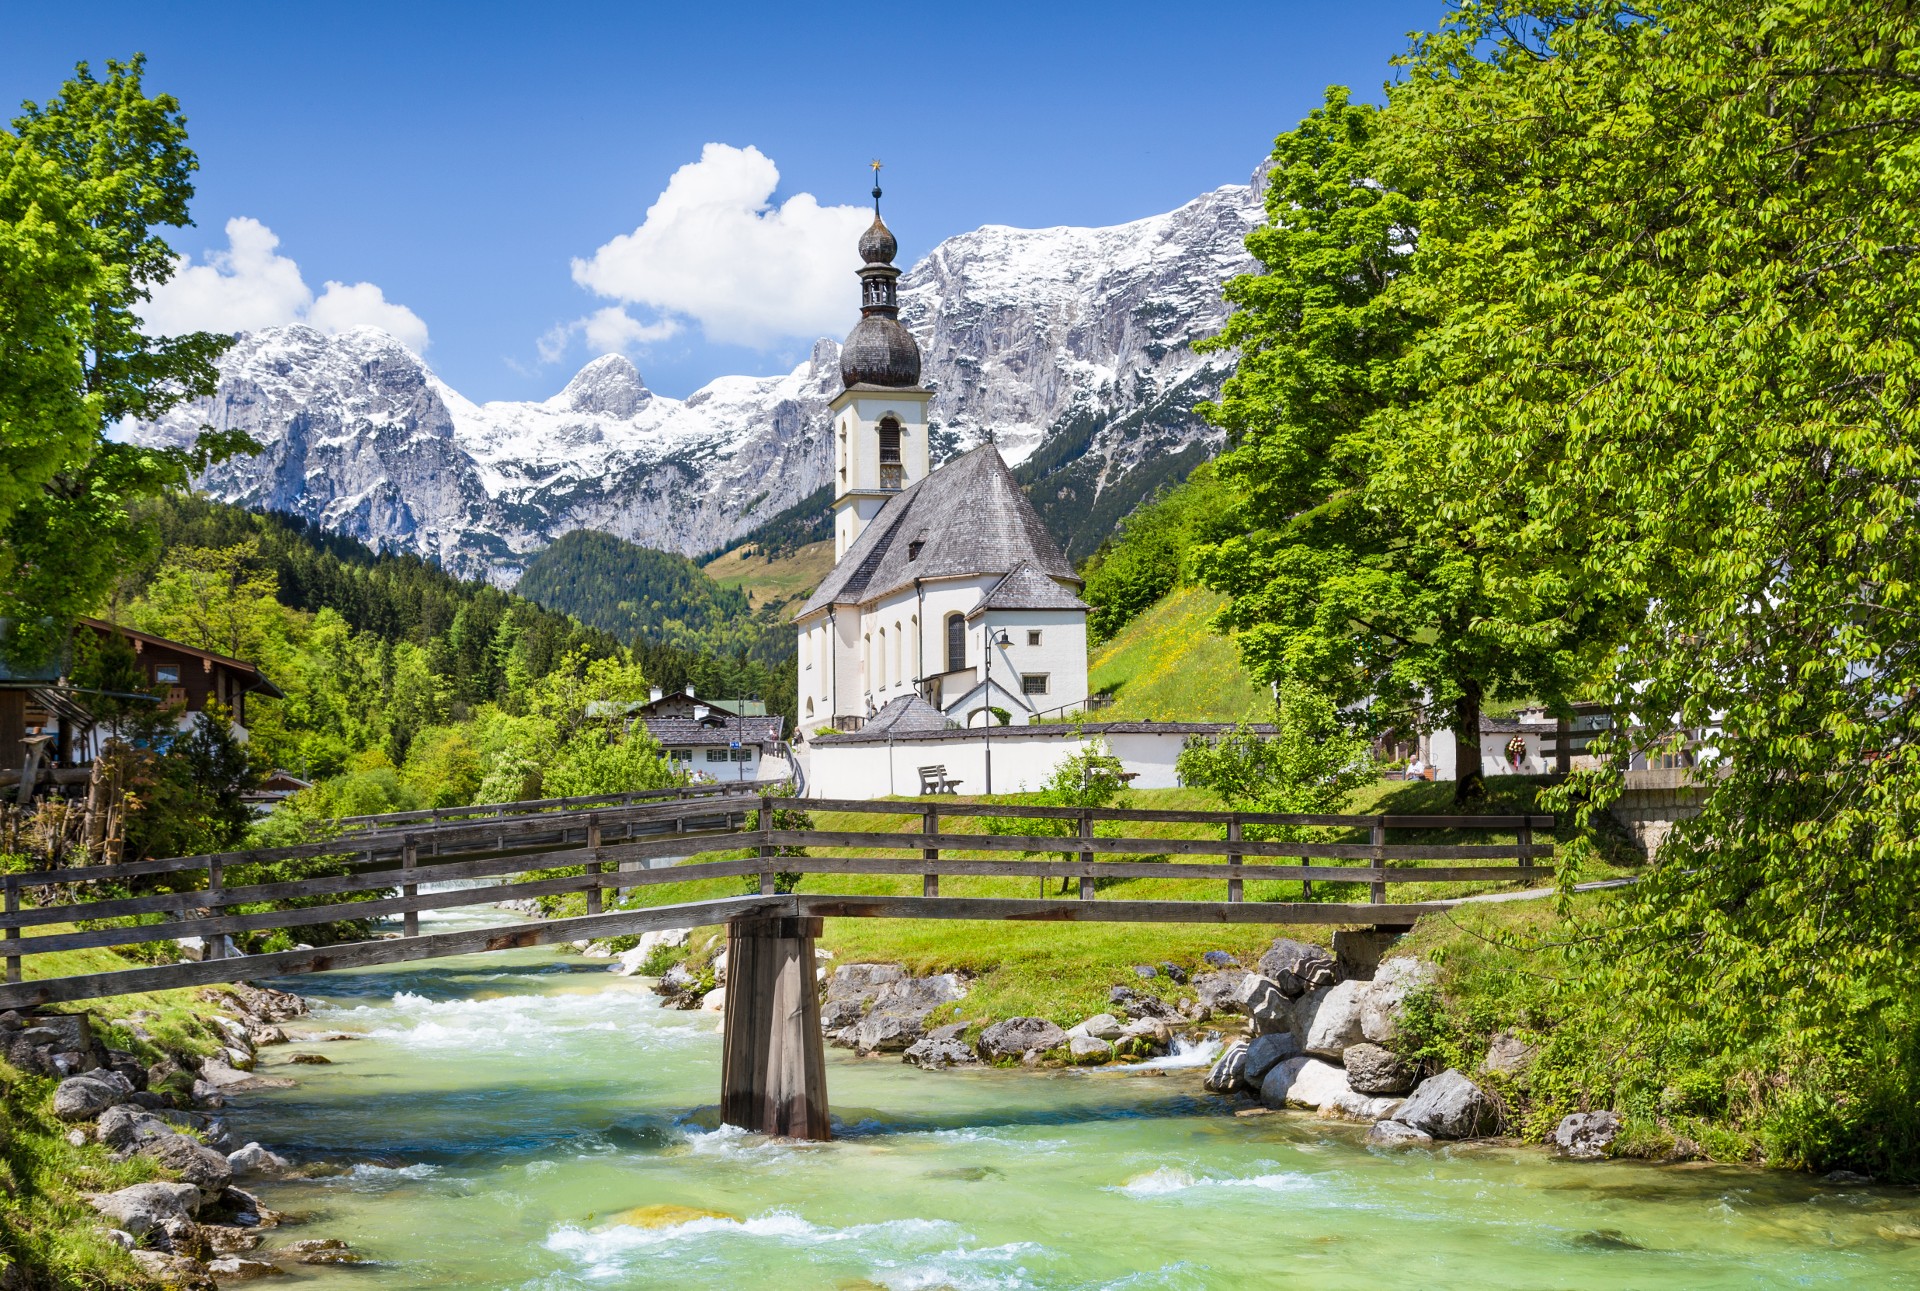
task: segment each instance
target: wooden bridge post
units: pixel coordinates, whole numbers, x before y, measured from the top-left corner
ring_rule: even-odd
[[[931,808],[923,812],[922,821],[923,834],[930,837],[938,834],[939,830],[938,810]],[[939,877],[937,873],[929,871],[923,875],[923,896],[928,898],[939,897]],[[923,861],[934,862],[939,859],[940,850],[937,846],[926,846],[922,852]]]
[[[210,915],[216,919],[222,916],[224,901],[223,891],[224,885],[223,865],[218,855],[209,857],[208,863],[209,871],[208,906]],[[214,933],[203,939],[203,959],[224,959],[224,945],[226,938],[224,934]]]
[[[816,917],[739,918],[728,923],[728,980],[725,999],[721,1115],[722,1122],[766,1135],[813,1140],[831,1138],[825,1075],[824,1047],[815,980],[815,940],[824,921]]]
[[[1078,824],[1079,860],[1083,866],[1090,867],[1093,862],[1093,854],[1090,846],[1093,835],[1093,823],[1091,810],[1082,809]],[[1079,879],[1079,898],[1084,901],[1092,901],[1095,897],[1096,883],[1090,872],[1083,871]]]
[[[770,795],[762,795],[760,800],[759,819],[759,832],[761,839],[759,849],[760,871],[760,895],[770,896],[776,894],[776,874],[774,866],[775,850],[771,842],[773,823],[772,799]]]
[[[586,831],[586,844],[591,856],[585,867],[587,874],[596,877],[602,873],[602,866],[599,858],[601,843],[601,827],[597,815],[589,815]],[[589,915],[601,914],[603,907],[601,887],[597,883],[586,891],[586,908]]]
[[[4,907],[8,920],[4,935],[8,951],[5,961],[5,980],[8,984],[21,982],[21,958],[17,953],[20,930],[16,921],[20,906],[19,887],[17,876],[11,874],[6,876],[4,888]]]
[[[1376,818],[1371,827],[1371,839],[1372,849],[1371,868],[1373,872],[1369,899],[1371,904],[1384,904],[1386,900],[1386,886],[1384,874],[1386,839],[1386,828],[1382,820]]]
[[[1236,850],[1231,850],[1232,844],[1242,841],[1243,829],[1237,812],[1229,821],[1226,828],[1226,837],[1230,848],[1227,858],[1227,864],[1230,868],[1230,873],[1242,865],[1244,857]],[[1232,877],[1228,879],[1227,892],[1227,899],[1230,904],[1243,901],[1244,881],[1238,877]]]
[[[402,866],[404,876],[410,879],[417,866],[418,847],[414,837],[410,835],[403,841]],[[414,937],[419,935],[418,910],[409,908],[403,912],[403,932],[406,937]],[[405,882],[402,887],[402,896],[410,901],[417,896],[418,888],[413,882]]]

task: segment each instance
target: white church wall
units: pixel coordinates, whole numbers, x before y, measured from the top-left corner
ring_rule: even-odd
[[[1039,789],[1060,763],[1099,738],[1135,777],[1131,786],[1143,789],[1172,788],[1179,784],[1173,768],[1186,737],[1174,732],[1084,735],[1066,726],[1043,731],[997,726],[989,735],[978,728],[936,738],[883,743],[814,744],[807,752],[809,797],[863,800],[918,793],[920,766],[945,765],[949,778],[960,780],[959,793],[974,795],[987,793],[987,748],[991,744],[992,792],[1005,793]]]
[[[1039,713],[1083,707],[1087,693],[1087,660],[1084,612],[1065,610],[997,610],[986,612],[970,626],[977,633],[983,624],[996,634],[1004,630],[1011,644],[996,648],[993,659],[995,679],[1009,678],[1009,685],[1031,711]],[[1029,675],[1046,677],[1046,694],[1026,696],[1019,678]],[[1037,632],[1039,639],[1037,645],[1032,639]]]

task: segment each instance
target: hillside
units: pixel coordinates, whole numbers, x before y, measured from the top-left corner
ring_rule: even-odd
[[[636,638],[676,645],[699,645],[724,651],[728,645],[757,643],[757,632],[742,632],[753,612],[749,597],[735,588],[719,585],[686,556],[646,548],[600,532],[580,529],[562,536],[530,561],[515,590],[520,595],[630,642]]]
[[[762,614],[777,615],[779,622],[788,622],[833,567],[832,544],[830,540],[811,543],[780,555],[768,556],[754,543],[743,544],[708,560],[701,568],[720,586],[742,590]]]
[[[1266,692],[1247,674],[1232,640],[1209,632],[1207,622],[1224,598],[1201,587],[1178,588],[1125,625],[1108,643],[1093,650],[1089,663],[1089,685],[1094,692],[1111,691],[1115,697],[1115,706],[1098,714],[1104,720],[1160,720],[1233,721],[1262,714],[1269,704]]]

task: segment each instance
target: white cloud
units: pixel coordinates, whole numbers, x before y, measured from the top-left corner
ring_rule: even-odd
[[[670,338],[682,331],[679,321],[669,318],[650,323],[643,323],[631,317],[621,306],[607,306],[588,316],[549,329],[536,343],[542,363],[555,363],[563,356],[575,336],[583,336],[594,355],[636,352],[649,344]]]
[[[696,322],[710,341],[766,348],[784,340],[844,332],[858,304],[856,242],[872,217],[863,206],[821,206],[811,194],[796,194],[777,207],[770,201],[780,178],[774,162],[756,149],[708,143],[699,160],[677,170],[638,228],[608,241],[589,258],[573,260],[573,279],[600,296],[657,312],[662,322],[638,323],[622,309],[607,309],[571,325],[596,346],[620,339],[623,347],[659,337],[639,335],[685,317]],[[555,334],[542,343],[543,356]]]
[[[178,258],[173,278],[154,289],[141,314],[146,325],[164,336],[196,331],[237,332],[301,322],[330,333],[365,324],[386,330],[415,352],[423,352],[430,341],[426,324],[410,308],[388,301],[377,284],[328,281],[316,300],[294,260],[277,253],[279,238],[264,224],[246,216],[227,221],[228,249],[209,253],[204,264],[195,265],[187,255]]]

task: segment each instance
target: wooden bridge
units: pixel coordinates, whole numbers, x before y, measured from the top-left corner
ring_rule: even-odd
[[[813,949],[824,917],[1406,926],[1457,901],[1389,902],[1392,885],[1542,882],[1553,846],[1533,841],[1553,816],[1309,816],[1234,812],[1056,808],[952,801],[831,801],[777,797],[761,785],[726,785],[346,819],[337,835],[291,846],[5,875],[0,931],[5,970],[0,1009],[636,934],[655,929],[727,924],[730,950],[722,1119],[769,1133],[820,1139],[829,1135]],[[21,964],[38,954],[203,937],[210,957],[197,962],[24,980]],[[216,950],[233,934],[398,916],[401,930],[378,939],[225,958]],[[584,892],[585,915],[421,934],[419,913]],[[687,903],[608,909],[608,898],[658,884],[738,877],[743,894]],[[921,895],[875,895],[796,890],[805,876],[918,876]],[[782,828],[781,815],[800,811],[919,817],[918,830]],[[1245,900],[1247,882],[1296,881],[1307,899],[1316,883],[1366,884],[1367,901]],[[1175,880],[1198,891],[1185,899],[1101,899],[1102,880]],[[1038,879],[1034,898],[942,893],[941,880]],[[1314,842],[1248,839],[1248,828],[1318,826],[1365,836],[1366,841]],[[1498,841],[1393,843],[1393,832],[1462,831]],[[263,882],[261,867],[322,862],[328,874]],[[991,817],[1031,834],[951,832],[952,820]],[[1143,837],[1139,825],[1199,827],[1206,837]],[[1003,859],[950,857],[952,851],[1023,853]],[[489,884],[421,891],[421,885],[478,880]]]

